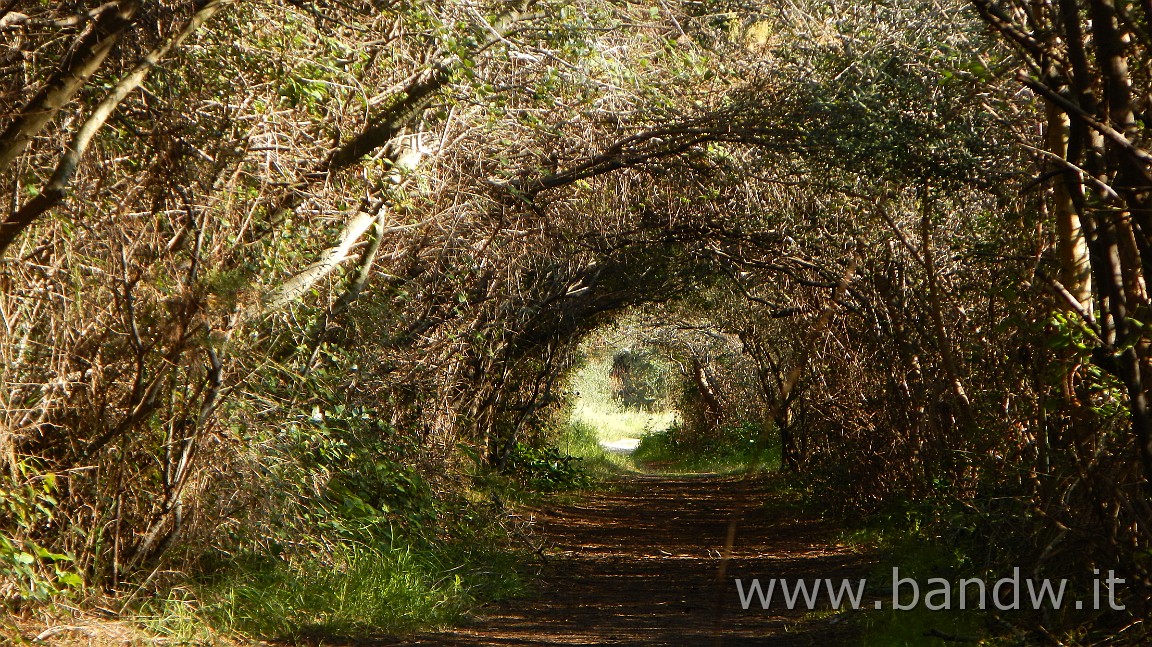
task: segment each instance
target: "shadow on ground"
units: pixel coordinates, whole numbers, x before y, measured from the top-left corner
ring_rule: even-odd
[[[871,560],[835,544],[836,528],[790,505],[764,480],[749,480],[733,476],[644,476],[629,476],[610,491],[591,494],[574,504],[534,512],[551,548],[534,596],[481,608],[472,624],[450,631],[373,644],[488,646],[543,645],[716,645],[731,647],[754,645],[847,645],[855,642],[851,622],[844,622],[844,615],[785,609],[777,600],[769,610],[741,608],[733,578],[837,579],[866,577]],[[734,546],[724,582],[716,583],[730,520],[735,516],[738,520]]]

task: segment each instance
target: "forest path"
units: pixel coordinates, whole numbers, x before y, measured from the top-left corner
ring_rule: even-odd
[[[866,577],[871,561],[836,543],[837,528],[798,508],[767,481],[715,475],[635,475],[613,482],[609,488],[583,496],[573,503],[533,511],[547,546],[547,560],[533,596],[483,608],[473,624],[440,634],[420,636],[405,643],[423,645],[725,645],[846,645],[855,643],[852,624],[839,615],[785,609],[778,596],[767,611],[755,601],[749,610],[742,610],[733,578],[833,579]],[[716,581],[730,521],[735,516],[739,519],[732,552],[722,584]]]

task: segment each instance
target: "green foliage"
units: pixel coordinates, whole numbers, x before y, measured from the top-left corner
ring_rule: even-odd
[[[421,536],[434,531],[440,514],[437,498],[428,482],[414,466],[400,459],[416,452],[416,439],[391,427],[377,408],[360,404],[347,397],[340,385],[347,377],[343,371],[318,368],[304,378],[294,377],[287,384],[311,395],[294,406],[276,413],[288,421],[280,427],[260,428],[251,440],[262,448],[262,469],[268,493],[264,500],[272,520],[259,528],[239,529],[236,541],[276,553],[284,546],[304,545],[316,550],[327,550],[335,542],[366,544],[391,541],[397,533]]]
[[[650,412],[665,408],[668,393],[667,374],[667,367],[660,363],[651,351],[624,349],[613,354],[610,374],[613,386],[612,396],[623,408]]]
[[[153,604],[149,610],[157,616],[150,626],[159,633],[186,638],[196,634],[201,623],[206,623],[218,633],[265,639],[296,639],[307,636],[332,638],[382,632],[396,633],[457,623],[478,603],[512,596],[520,593],[519,556],[471,532],[462,530],[463,540],[431,544],[363,545],[342,542],[327,553],[295,559],[249,558],[236,561],[222,574],[193,586],[191,599],[172,598]]]
[[[1066,599],[1084,599],[1090,596],[1089,568],[1081,557],[1076,572],[1053,572],[1050,565],[1042,565],[1032,570],[1023,567],[1035,551],[1028,538],[1034,527],[1020,497],[1011,495],[1011,491],[990,489],[978,494],[972,502],[961,503],[944,491],[933,497],[916,500],[891,498],[861,522],[856,514],[839,518],[848,528],[842,536],[842,542],[881,554],[878,564],[867,580],[884,584],[876,590],[890,594],[892,567],[899,568],[901,578],[917,579],[923,596],[928,578],[941,578],[955,584],[962,578],[982,578],[991,590],[992,584],[1021,567],[1025,577],[1069,578]],[[907,612],[886,608],[881,611],[867,610],[861,622],[864,646],[921,645],[925,633],[933,630],[950,635],[983,639],[985,644],[1006,645],[1030,644],[1015,627],[1028,626],[1042,615],[1048,623],[1058,616],[1064,616],[1063,626],[1074,627],[1081,622],[1067,621],[1074,616],[1082,621],[1094,612],[1077,612],[1066,602],[1062,610],[1033,611],[1027,608],[1006,612],[996,610],[989,600],[986,610],[978,609],[974,598],[965,610],[958,609],[958,588],[953,587],[951,609],[932,611],[921,605]]]
[[[1099,343],[1087,325],[1076,315],[1062,311],[1053,311],[1048,316],[1030,327],[1033,333],[1043,337],[1046,347],[1057,353],[1057,358],[1045,365],[1044,378],[1050,386],[1057,387],[1072,371],[1077,374],[1080,390],[1089,404],[1088,408],[1102,420],[1126,418],[1128,410],[1125,388],[1116,376],[1107,372],[1094,362],[1092,356]]]
[[[568,424],[578,431],[591,429],[596,436],[596,440],[612,441],[624,438],[639,438],[650,431],[666,428],[676,420],[677,412],[666,406],[658,406],[664,398],[659,397],[667,388],[667,371],[654,361],[652,372],[644,372],[634,390],[645,389],[647,399],[656,396],[647,410],[637,407],[625,407],[621,397],[617,397],[616,381],[612,376],[613,358],[603,354],[595,354],[586,360],[583,366],[573,372],[569,388],[572,394],[572,406]]]
[[[675,425],[665,430],[652,432],[642,437],[640,444],[633,454],[634,462],[643,467],[652,467],[675,471],[714,471],[735,470],[752,467],[775,469],[780,465],[780,450],[777,443],[762,448],[759,444],[761,434],[759,425],[747,423],[726,427],[709,436],[701,436],[688,432],[683,426]]]
[[[58,491],[57,478],[54,473],[39,473],[29,462],[22,462],[17,465],[24,485],[0,485],[0,541],[0,582],[9,582],[15,590],[8,590],[0,584],[0,601],[6,605],[17,603],[21,600],[45,601],[83,586],[83,578],[68,565],[75,560],[72,555],[54,552],[33,540],[38,531],[53,523]]]
[[[518,560],[497,517],[490,510],[471,510],[460,494],[437,493],[421,471],[402,457],[417,455],[417,439],[390,426],[376,407],[363,405],[345,386],[356,369],[340,349],[327,350],[322,365],[302,376],[270,368],[254,378],[266,398],[282,395],[287,403],[265,423],[242,399],[226,407],[223,416],[257,453],[260,492],[252,494],[251,518],[227,526],[207,553],[200,555],[191,583],[144,607],[151,630],[182,640],[206,640],[218,634],[264,639],[306,635],[350,635],[360,632],[400,632],[452,623],[481,601],[512,594],[519,589]]]
[[[1113,561],[1148,563],[1147,509],[1135,486],[1126,393],[1091,360],[1098,344],[1078,319],[1053,313],[1029,289],[1038,263],[1049,263],[1051,164],[1016,144],[1042,147],[1045,128],[1036,98],[1017,92],[1017,62],[987,43],[986,30],[960,3],[883,0],[863,3],[654,3],[588,1],[539,4],[525,22],[495,39],[484,19],[509,3],[234,3],[161,64],[97,135],[65,202],[19,241],[22,261],[4,264],[0,464],[21,470],[20,484],[0,486],[0,572],[4,598],[49,600],[81,584],[77,562],[120,583],[155,582],[148,572],[200,573],[195,595],[172,598],[218,626],[254,636],[333,633],[445,623],[506,584],[501,519],[478,504],[457,448],[505,437],[528,376],[562,378],[575,365],[573,344],[618,311],[667,303],[657,318],[668,338],[636,325],[572,372],[570,407],[534,410],[497,486],[545,493],[587,487],[593,473],[631,465],[622,453],[607,453],[601,442],[643,438],[635,457],[650,468],[717,470],[780,462],[755,423],[773,404],[772,384],[801,358],[804,374],[792,402],[804,469],[849,505],[882,509],[897,551],[917,569],[991,568],[993,557],[976,560],[978,542],[1013,559],[1060,560],[1072,551],[1041,553],[1058,528],[1068,545],[1106,546]],[[39,191],[82,121],[77,116],[186,17],[175,2],[149,5],[149,26],[134,30],[18,163],[13,200],[25,203]],[[379,209],[389,220],[371,278],[352,307],[322,318],[364,256],[364,241],[288,309],[250,318],[261,294],[327,256],[354,209]],[[61,67],[73,34],[35,27],[71,21],[74,3],[26,2],[29,16],[4,34],[22,54],[0,84],[0,114],[15,116]],[[334,149],[372,131],[401,136],[431,153],[418,170],[396,174],[399,140],[337,174],[324,162]],[[852,253],[861,258],[850,287],[809,353],[808,326]],[[181,528],[156,547],[159,554],[113,569],[141,536]],[[219,389],[204,381],[204,339],[211,339],[223,363]],[[1151,315],[1131,307],[1129,336],[1116,345],[1130,350],[1144,338]],[[414,79],[451,80],[426,100],[411,102]],[[678,390],[674,367],[691,377],[687,360],[716,374]],[[574,180],[529,197],[521,189],[546,175]],[[37,470],[8,465],[9,456],[38,455]],[[926,278],[940,279],[942,304],[926,298]]]
[[[385,425],[376,409],[352,404],[329,382],[336,376],[320,369],[308,376],[310,399],[300,403],[279,435],[263,439],[271,522],[242,529],[229,544],[243,546],[239,553],[209,555],[202,560],[199,577],[189,591],[150,605],[152,630],[183,639],[194,639],[203,624],[219,634],[265,639],[354,636],[369,633],[400,633],[458,622],[479,603],[516,594],[520,590],[519,555],[512,546],[495,510],[474,507],[458,493],[437,493],[419,471],[399,460],[399,454],[413,451],[414,439]]]
[[[954,582],[961,577],[973,577],[975,566],[973,556],[977,547],[961,529],[966,524],[947,512],[946,503],[890,499],[882,509],[870,515],[862,522],[846,520],[849,526],[841,540],[860,549],[877,551],[883,556],[868,579],[870,583],[884,583],[875,590],[891,591],[892,567],[899,568],[901,577],[917,579],[923,593],[928,578],[944,578]],[[863,632],[862,645],[879,647],[888,645],[913,647],[924,644],[924,633],[933,629],[949,635],[977,637],[981,635],[987,618],[982,612],[953,610],[931,611],[920,605],[909,611],[892,610],[885,601],[885,609],[879,611],[867,610],[860,622]],[[958,522],[950,527],[948,521]]]
[[[909,610],[888,609],[867,611],[859,624],[863,634],[859,644],[863,647],[920,647],[926,644],[926,635],[932,635],[933,630],[943,635],[955,637],[959,642],[971,642],[981,636],[985,624],[976,612],[932,611],[921,605]]]
[[[608,452],[601,443],[601,437],[596,428],[582,421],[569,420],[562,428],[560,444],[565,453],[581,459],[580,467],[588,474],[590,479],[615,475],[635,469],[631,456],[616,452]]]
[[[523,486],[531,490],[542,492],[553,492],[587,488],[591,482],[588,474],[581,464],[582,458],[561,452],[557,447],[549,446],[541,447],[517,443],[508,458],[505,471]]]

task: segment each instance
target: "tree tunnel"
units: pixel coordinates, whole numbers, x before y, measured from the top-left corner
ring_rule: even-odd
[[[948,335],[953,313],[930,313],[933,304],[920,300],[908,267],[898,267],[908,250],[889,246],[870,259],[858,232],[837,231],[837,225],[804,208],[798,199],[789,206],[787,235],[780,219],[759,231],[743,216],[738,226],[687,209],[686,223],[672,227],[643,213],[619,235],[606,235],[601,227],[571,247],[574,251],[542,268],[531,264],[520,284],[533,287],[519,329],[503,328],[501,361],[492,364],[504,381],[480,371],[468,414],[489,426],[479,434],[493,463],[502,464],[504,453],[563,404],[565,376],[579,366],[579,343],[622,318],[643,318],[644,345],[679,363],[679,374],[692,386],[691,423],[696,434],[715,434],[720,426],[739,426],[736,420],[721,424],[734,400],[747,405],[744,422],[763,431],[758,443],[778,442],[785,466],[798,471],[813,446],[830,443],[794,433],[796,415],[802,415],[809,430],[821,416],[827,421],[822,433],[837,433],[827,409],[846,409],[900,395],[914,400],[924,428],[952,434],[964,412],[963,387],[947,378],[929,385],[919,381],[926,366],[948,376],[937,348],[956,341]],[[855,371],[864,376],[866,353],[887,353],[914,377],[890,373],[854,383],[844,379]],[[706,348],[708,341],[728,346],[727,360],[739,366],[722,367]],[[744,384],[743,390],[718,395],[717,372]],[[857,433],[880,435],[883,423],[873,419]],[[944,331],[928,322],[945,322]],[[932,454],[927,445],[916,451]],[[930,441],[945,446],[943,437]]]
[[[867,512],[910,500],[966,520],[956,535],[1005,537],[1003,557],[1062,574],[1092,564],[1130,574],[1151,609],[1152,310],[1145,279],[1152,266],[1152,155],[1149,151],[1152,4],[1104,0],[676,1],[555,0],[403,2],[359,0],[54,3],[13,0],[0,7],[0,472],[0,500],[14,513],[0,522],[0,568],[21,575],[18,599],[53,598],[83,580],[114,591],[216,556],[258,549],[291,557],[389,538],[394,520],[432,529],[438,511],[476,504],[471,479],[506,473],[517,451],[560,444],[564,424],[601,424],[575,383],[598,380],[597,398],[688,447],[737,438],[837,505]]]

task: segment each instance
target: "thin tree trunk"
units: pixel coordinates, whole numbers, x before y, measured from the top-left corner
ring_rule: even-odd
[[[373,228],[372,237],[367,247],[361,255],[358,266],[344,292],[331,307],[317,317],[310,330],[307,337],[310,350],[309,366],[313,366],[328,330],[328,326],[331,321],[345,313],[359,296],[368,282],[386,232],[386,217],[383,210],[376,218]]]
[[[61,67],[47,84],[21,111],[18,117],[0,136],[0,173],[4,172],[28,147],[33,139],[55,116],[59,110],[69,103],[102,64],[120,37],[129,27],[139,7],[137,0],[122,0],[107,3],[93,11],[89,28],[75,40]]]
[[[816,345],[829,326],[837,302],[841,300],[846,292],[858,267],[859,259],[858,252],[854,252],[845,270],[833,291],[831,298],[827,300],[802,347],[796,361],[780,382],[777,400],[771,416],[780,438],[782,450],[782,462],[792,472],[799,472],[799,458],[794,436],[790,427],[791,418],[789,409],[804,370]],[[761,437],[761,447],[766,439]]]
[[[705,415],[707,416],[705,433],[710,433],[715,430],[722,416],[722,406],[708,375],[704,364],[699,358],[693,358],[693,365],[692,378],[705,405]]]
[[[1079,182],[1078,178],[1064,177],[1073,174],[1066,169],[1052,186],[1053,208],[1058,242],[1057,251],[1060,267],[1060,280],[1062,284],[1086,312],[1092,312],[1092,284],[1089,254],[1080,219],[1068,187],[1069,180]],[[1061,159],[1067,160],[1070,124],[1069,117],[1052,104],[1047,103],[1047,136],[1049,151]]]
[[[357,208],[341,233],[338,243],[321,254],[321,258],[285,281],[267,294],[260,304],[254,306],[244,313],[243,320],[248,320],[279,309],[299,299],[313,286],[349,258],[349,253],[377,218],[374,214],[361,211]]]
[[[141,86],[151,72],[172,50],[177,48],[226,4],[232,0],[207,0],[179,33],[144,56],[128,75],[122,78],[104,98],[77,132],[50,179],[38,195],[27,203],[10,218],[0,223],[0,255],[1,257],[21,233],[47,211],[62,202],[67,193],[80,161],[95,136],[127,96]],[[0,151],[0,170],[3,170],[3,153]]]
[[[973,420],[970,401],[963,384],[960,366],[955,357],[943,315],[943,304],[932,247],[931,232],[931,212],[929,198],[926,192],[922,197],[923,205],[920,230],[921,238],[921,248],[920,252],[925,270],[929,291],[929,309],[933,330],[941,360],[952,391],[959,407],[963,424],[970,424]]]

